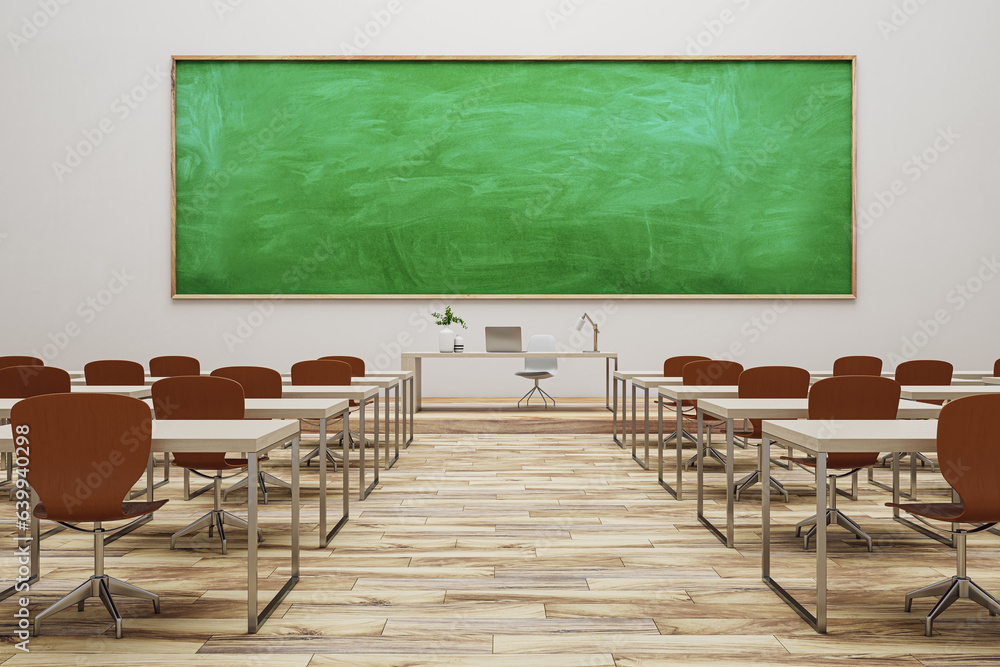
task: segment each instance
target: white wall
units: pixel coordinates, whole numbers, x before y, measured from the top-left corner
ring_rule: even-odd
[[[582,311],[605,315],[601,348],[621,351],[623,368],[655,367],[673,353],[723,354],[734,345],[744,366],[781,362],[823,368],[844,353],[874,353],[893,363],[903,356],[943,357],[963,368],[983,368],[1000,356],[1000,283],[996,278],[1000,239],[996,202],[1000,181],[1000,132],[995,128],[1000,98],[999,4],[994,0],[674,0],[403,0],[399,14],[388,15],[389,0],[330,2],[309,0],[6,0],[0,6],[0,91],[0,283],[3,293],[0,353],[40,353],[53,365],[76,369],[95,357],[146,359],[158,353],[193,353],[209,368],[234,363],[258,363],[285,369],[296,360],[331,353],[356,353],[384,367],[399,368],[393,345],[401,335],[413,350],[435,347],[435,331],[422,316],[432,304],[412,301],[285,301],[263,305],[269,314],[245,341],[229,351],[225,338],[256,311],[247,301],[172,301],[170,297],[170,102],[168,73],[172,54],[339,54],[377,14],[391,19],[361,51],[366,54],[684,54],[699,37],[707,55],[788,54],[856,54],[859,58],[859,208],[863,223],[858,259],[859,298],[854,302],[658,301],[458,301],[454,309],[471,324],[465,345],[481,349],[483,324],[522,324],[526,334],[546,331],[586,348],[589,334],[573,340],[571,327]],[[516,395],[527,385],[510,375],[517,362],[468,360],[461,363],[427,362],[426,395]],[[548,388],[555,396],[600,395],[603,370],[593,361],[567,364]],[[102,124],[113,129],[71,172],[58,174],[52,166]],[[899,195],[883,209],[877,196],[895,182]],[[922,172],[909,160],[925,152],[935,162]],[[103,298],[102,311],[91,310],[86,300]],[[928,327],[936,314],[947,323]],[[979,291],[962,296],[959,285]],[[132,96],[133,110],[119,98]]]

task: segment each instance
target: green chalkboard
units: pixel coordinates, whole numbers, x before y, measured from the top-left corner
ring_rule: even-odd
[[[852,296],[854,292],[854,58],[689,60],[685,59],[501,60],[408,59],[198,59],[174,59],[174,296],[598,296]]]

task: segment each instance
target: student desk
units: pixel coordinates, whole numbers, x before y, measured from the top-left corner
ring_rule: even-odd
[[[842,452],[880,452],[923,453],[936,451],[937,422],[922,420],[845,420],[832,422],[825,420],[798,420],[794,421],[764,421],[762,430],[764,438],[761,453],[762,460],[768,460],[771,441],[794,448],[815,456],[817,460],[816,475],[818,481],[816,499],[816,517],[826,517],[827,507],[826,479],[828,454]],[[828,621],[827,612],[827,528],[824,520],[817,521],[816,542],[816,614],[812,613],[771,576],[771,528],[770,493],[762,493],[762,580],[785,602],[818,633],[826,633]],[[899,472],[899,458],[893,456],[894,502],[898,502]],[[770,483],[770,466],[762,464],[762,486],[767,489]],[[898,510],[894,508],[894,517],[899,522],[910,523],[898,516]]]
[[[808,415],[808,398],[783,399],[730,398],[726,399],[703,399],[699,401],[697,413],[698,430],[697,477],[697,517],[700,523],[729,548],[734,548],[734,511],[735,489],[733,464],[734,460],[734,424],[736,420],[753,419],[806,419]],[[704,478],[702,446],[703,422],[705,414],[725,420],[727,454],[725,467],[727,491],[725,533],[704,516]],[[900,400],[897,419],[935,419],[940,411],[940,406]],[[761,447],[759,453],[758,472],[762,473],[764,467],[769,467],[769,458],[762,457],[765,447]],[[762,493],[770,493],[769,485],[762,488]]]
[[[568,351],[540,352],[473,352],[467,351],[458,353],[448,352],[403,352],[401,360],[402,370],[414,372],[414,386],[413,399],[415,403],[415,410],[419,412],[422,408],[422,363],[424,359],[451,359],[474,358],[502,359],[547,358],[579,358],[586,359],[590,358],[605,359],[606,371],[605,387],[606,391],[606,409],[612,410],[610,402],[610,393],[612,362],[616,371],[618,364],[618,352]]]
[[[238,420],[152,420],[152,452],[228,453],[233,452],[245,452],[249,454],[248,462],[249,474],[255,480],[258,469],[257,457],[291,440],[293,456],[297,458],[299,451],[299,426],[297,421],[287,420],[272,421]],[[247,576],[247,609],[248,633],[255,634],[297,583],[300,575],[299,514],[299,466],[292,466],[291,535],[291,575],[262,610],[258,612],[258,544],[256,539],[248,539]],[[37,581],[40,575],[39,519],[31,517],[30,563],[30,581]],[[253,536],[257,533],[258,517],[257,493],[248,496],[248,535]],[[12,453],[14,442],[11,425],[0,426],[0,451]],[[153,501],[152,456],[147,467],[147,500]],[[14,591],[13,587],[0,594],[0,599],[10,596]],[[33,491],[30,502],[32,507],[40,501]]]
[[[379,482],[379,387],[371,385],[320,385],[316,386],[298,385],[283,386],[282,398],[306,398],[347,399],[359,402],[359,433],[361,441],[359,448],[360,463],[359,468],[359,500],[364,500]],[[370,485],[365,486],[366,466],[366,402],[374,397],[374,411],[375,415],[373,440],[375,445],[375,455],[373,461],[373,472],[374,478]],[[325,430],[325,420],[321,420],[321,429]],[[344,440],[348,440],[348,433],[345,429]],[[347,466],[347,458],[343,463]]]
[[[1000,386],[988,385],[953,385],[949,386],[902,386],[901,391],[901,398],[920,401],[939,400],[952,400],[969,396],[985,394],[1000,394]]]
[[[634,376],[630,378],[632,384],[631,397],[631,424],[632,458],[644,469],[648,469],[649,463],[649,396],[650,390],[662,385],[677,385],[682,383],[682,378],[674,377],[660,377]],[[644,414],[643,418],[644,432],[644,457],[641,461],[636,455],[637,438],[636,433],[636,402],[637,388],[641,388],[644,392],[643,399]],[[677,436],[678,432],[683,432],[679,424],[677,429],[671,436],[667,436],[667,440]],[[623,398],[623,423],[624,421],[624,396]],[[624,440],[624,422],[622,428]]]

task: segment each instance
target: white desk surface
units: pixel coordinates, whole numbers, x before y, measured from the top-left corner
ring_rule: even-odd
[[[1000,377],[989,376],[982,379],[985,384],[990,385],[1000,385]]]
[[[245,400],[245,410],[244,414],[246,419],[319,419],[328,418],[339,414],[349,409],[349,401],[342,399],[318,398],[252,398]]]
[[[365,377],[377,377],[381,376],[388,377],[396,377],[402,379],[410,379],[414,377],[415,373],[414,371],[395,370],[386,370],[380,371],[366,370],[366,374]]]
[[[955,370],[952,374],[953,379],[968,380],[980,380],[984,377],[993,375],[992,371],[965,371]],[[833,375],[832,370],[822,370],[820,371],[810,371],[810,375],[817,378],[830,377]],[[884,377],[894,378],[896,371],[884,371],[881,375]]]
[[[987,394],[1000,394],[1000,386],[990,385],[952,385],[950,386],[903,386],[901,390],[901,397],[910,400],[951,400],[968,396]]]
[[[371,385],[329,386],[320,385],[316,386],[304,385],[284,385],[282,389],[283,398],[337,398],[361,400],[379,396],[380,387]]]
[[[611,352],[576,351],[516,352],[501,352],[467,351],[458,353],[440,352],[402,352],[402,358],[519,358],[536,357],[550,357],[617,358],[619,353]]]
[[[184,452],[201,453],[216,452],[239,453],[260,452],[295,437],[299,432],[299,422],[295,420],[152,420],[152,452]],[[9,452],[13,450],[13,436],[10,424],[0,427],[0,451]]]
[[[690,385],[660,385],[658,388],[659,395],[672,399],[687,400],[693,400],[711,398],[738,398],[738,387],[734,385],[702,386]]]
[[[374,375],[366,375],[366,376],[352,378],[351,385],[373,385],[382,388],[388,388],[397,385],[404,378],[396,376]],[[292,383],[290,374],[282,374],[282,381],[283,385],[288,386]]]
[[[937,420],[804,420],[780,421],[764,420],[762,427],[762,434],[771,440],[813,453],[862,452],[932,452],[936,450]]]
[[[649,388],[653,388],[664,385],[681,385],[684,379],[677,377],[640,376],[633,376],[630,380],[634,386],[645,389]]]
[[[103,386],[73,385],[71,388],[72,393],[87,394],[111,394],[129,396],[136,398],[145,398],[150,397],[151,393],[150,387],[130,385],[124,386]]]
[[[725,419],[770,419],[774,420],[793,419],[805,419],[808,415],[808,398],[786,399],[725,398],[721,399],[699,399],[698,407],[705,413]],[[941,406],[904,400],[899,405],[897,419],[935,419],[940,411]]]
[[[616,379],[621,380],[629,380],[635,377],[657,377],[662,371],[662,369],[650,369],[652,370],[636,371],[632,371],[616,370],[612,372],[612,376]]]

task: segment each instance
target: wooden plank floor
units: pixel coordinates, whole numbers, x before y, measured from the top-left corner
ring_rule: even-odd
[[[0,660],[5,665],[419,665],[552,666],[645,665],[1000,665],[1000,621],[968,602],[958,602],[936,625],[935,638],[922,637],[922,617],[932,602],[917,602],[911,615],[902,612],[903,593],[953,574],[954,552],[889,520],[884,493],[864,484],[859,502],[841,501],[841,507],[874,535],[875,554],[833,528],[830,543],[831,629],[827,636],[816,635],[759,580],[759,490],[738,505],[737,550],[726,549],[694,520],[694,501],[675,502],[657,485],[655,473],[643,471],[605,435],[421,434],[366,501],[352,501],[352,520],[327,550],[316,549],[316,473],[303,468],[303,579],[257,636],[245,635],[245,533],[230,533],[230,555],[224,557],[206,534],[179,540],[179,550],[169,551],[169,534],[211,508],[211,498],[181,501],[179,478],[164,490],[171,500],[149,525],[107,547],[107,573],[161,594],[163,614],[153,615],[150,604],[119,598],[126,636],[118,641],[100,604],[92,600],[82,614],[70,609],[50,619],[27,655],[12,648],[13,606],[10,599],[2,605]],[[793,493],[791,504],[778,501],[774,576],[808,600],[815,560],[793,536],[792,525],[812,512],[815,485],[808,473],[776,471]],[[32,610],[36,613],[90,575],[92,559],[88,537],[64,532],[43,542],[43,581],[31,589]],[[288,575],[287,493],[277,490],[262,511],[266,537],[261,553],[262,590],[274,591]],[[979,534],[970,538],[969,574],[987,589],[1000,594],[1000,537]],[[725,511],[719,466],[710,469],[709,513],[721,519]],[[943,497],[946,486],[938,473],[921,472],[922,500]],[[752,470],[755,452],[737,451],[738,475]],[[11,505],[6,506],[0,540],[12,546]],[[233,494],[225,507],[244,515],[246,494]],[[278,453],[272,471],[287,479],[288,453]],[[0,562],[6,577],[17,568],[10,546]],[[482,419],[477,412],[457,411],[468,420]],[[594,421],[611,414],[595,405]],[[432,410],[417,418],[440,419]]]

